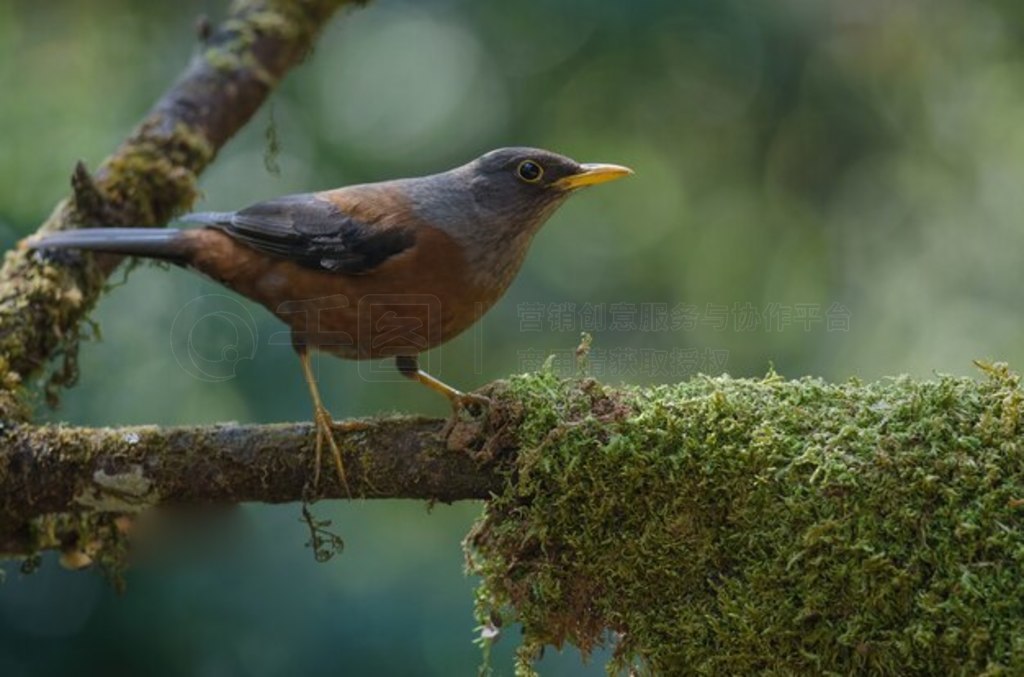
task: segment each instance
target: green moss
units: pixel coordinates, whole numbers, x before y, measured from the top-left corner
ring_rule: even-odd
[[[1018,377],[1002,366],[988,366],[985,382],[945,377],[929,383],[900,378],[873,384],[827,384],[819,380],[699,378],[683,384],[647,389],[610,390],[590,380],[561,380],[549,373],[516,377],[506,393],[522,402],[519,458],[504,492],[490,501],[466,543],[470,572],[482,576],[477,611],[489,637],[498,626],[517,620],[524,628],[519,674],[531,674],[531,660],[546,645],[576,644],[584,653],[609,642],[616,648],[609,672],[633,667],[660,674],[837,673],[853,672],[955,674],[1024,672],[1024,444],[1021,436],[1022,394]]]
[[[276,84],[277,78],[271,70],[267,70],[250,48],[260,36],[274,36],[282,41],[297,44],[311,43],[313,37],[322,27],[324,21],[339,5],[346,4],[346,0],[307,0],[301,3],[290,0],[243,0],[235,3],[232,12],[234,17],[225,21],[220,30],[210,41],[210,46],[204,51],[203,58],[214,68],[224,71],[247,69],[268,86]]]
[[[0,326],[5,327],[0,342],[0,354],[3,358],[0,368],[0,420],[7,422],[26,419],[29,409],[21,388],[25,375],[38,368],[39,342],[46,342],[58,360],[50,381],[74,382],[75,372],[73,345],[77,344],[78,328],[68,319],[84,312],[85,299],[89,294],[82,289],[98,289],[102,278],[93,265],[85,265],[73,274],[52,265],[37,265],[25,251],[19,249],[6,252],[0,294],[9,301],[0,307]],[[60,222],[69,209],[66,203],[60,206],[48,223]],[[36,331],[39,326],[46,327],[45,333]],[[71,329],[61,332],[60,328],[71,325]]]
[[[206,166],[213,157],[214,151],[203,135],[179,123],[169,135],[156,130],[161,121],[153,120],[143,127],[114,155],[107,160],[102,169],[99,187],[110,202],[118,205],[117,215],[119,224],[137,226],[164,224],[178,212],[189,207],[198,196],[196,172]],[[109,225],[109,215],[99,215],[103,225]],[[93,221],[97,215],[86,215]]]

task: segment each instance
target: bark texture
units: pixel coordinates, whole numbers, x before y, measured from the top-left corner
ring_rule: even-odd
[[[160,505],[234,504],[254,501],[275,503],[317,498],[349,498],[339,483],[329,453],[325,453],[319,481],[315,483],[314,429],[310,423],[264,425],[221,424],[213,426],[169,428],[150,426],[99,429],[56,426],[15,425],[4,432],[0,449],[0,552],[22,554],[79,541],[80,525],[69,519],[54,528],[46,517],[54,514],[99,516],[136,513]],[[500,436],[484,434],[484,421],[464,421],[446,431],[444,421],[410,417],[391,417],[365,421],[350,421],[339,426],[336,437],[343,449],[350,498],[411,498],[449,502],[461,499],[483,499],[501,489],[503,472],[498,471]]]

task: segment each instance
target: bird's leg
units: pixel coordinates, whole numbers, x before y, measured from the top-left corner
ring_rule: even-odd
[[[456,417],[464,409],[470,406],[488,407],[490,400],[483,396],[470,393],[465,393],[450,386],[420,369],[417,358],[413,356],[397,356],[396,365],[401,374],[424,385],[448,399]]]
[[[314,423],[316,431],[314,478],[313,482],[314,490],[318,487],[322,460],[322,452],[323,442],[325,438],[332,452],[340,483],[347,495],[351,497],[340,449],[334,437],[334,423],[332,417],[323,404],[311,365],[308,348],[302,347],[297,349],[304,376],[309,389],[314,409]]]

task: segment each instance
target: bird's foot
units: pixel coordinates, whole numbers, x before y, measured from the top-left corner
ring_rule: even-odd
[[[492,405],[492,400],[485,396],[472,393],[465,393],[459,392],[450,398],[453,413],[441,431],[442,438],[447,440],[458,424],[462,422],[462,414],[466,413],[472,417],[482,416]]]
[[[366,429],[367,425],[361,422],[351,421],[336,423],[325,407],[314,407],[314,422],[316,430],[315,459],[313,483],[314,491],[318,491],[322,462],[324,440],[330,449],[338,476],[339,483],[349,498],[352,496],[347,479],[343,459],[340,448],[335,437],[335,432],[349,432]]]
[[[473,415],[478,415],[482,414],[488,410],[492,404],[492,400],[485,396],[473,393],[460,393],[452,400],[453,414],[458,415],[460,412],[464,411]]]

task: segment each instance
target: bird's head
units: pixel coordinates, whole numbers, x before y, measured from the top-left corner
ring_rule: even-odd
[[[534,232],[569,195],[581,188],[619,179],[632,174],[632,170],[623,166],[610,164],[580,163],[568,157],[543,149],[524,147],[509,147],[491,151],[459,169],[467,175],[476,205],[492,218],[514,224],[523,230]]]
[[[525,147],[509,147],[491,151],[464,165],[440,174],[400,182],[400,186],[421,219],[442,229],[461,243],[469,257],[485,268],[491,264],[503,269],[518,266],[532,237],[565,199],[579,189],[631,175],[631,168],[609,164],[585,164],[547,150]]]
[[[568,157],[543,149],[524,147],[510,147],[491,151],[476,159],[467,166],[473,175],[479,189],[488,190],[509,194],[517,193],[527,200],[540,195],[564,196],[576,189],[609,181],[631,175],[633,170],[623,166],[608,164],[582,164]]]

